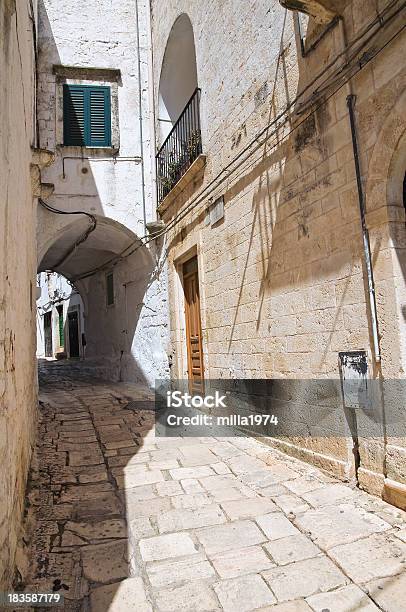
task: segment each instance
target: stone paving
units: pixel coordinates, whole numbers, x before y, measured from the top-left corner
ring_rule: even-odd
[[[329,477],[313,467],[286,456],[251,438],[155,438],[149,391],[142,387],[59,377],[63,369],[51,370],[42,389],[38,445],[29,486],[29,511],[26,528],[31,536],[30,578],[25,586],[26,590],[55,591],[65,595],[65,610],[101,612],[200,611],[344,612],[384,610],[394,612],[406,611],[406,514],[380,500]]]

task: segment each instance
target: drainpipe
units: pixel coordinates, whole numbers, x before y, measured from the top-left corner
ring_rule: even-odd
[[[373,350],[375,363],[379,363],[381,359],[379,341],[376,301],[375,288],[374,283],[369,235],[365,218],[365,202],[361,177],[359,155],[355,122],[354,105],[356,98],[355,94],[349,94],[346,99],[348,108],[351,131],[354,162],[356,175],[358,196],[363,242],[364,259],[367,273],[367,277],[371,326],[373,345]]]
[[[146,212],[145,179],[145,167],[144,152],[142,116],[142,98],[141,75],[140,40],[139,19],[139,7],[138,0],[136,0],[136,22],[137,44],[137,55],[138,77],[138,91],[139,113],[139,125],[140,143],[141,163],[142,185],[142,201],[143,209],[144,231],[145,236],[147,232],[146,223],[147,225]]]
[[[148,43],[148,89],[148,103],[150,122],[150,152],[151,166],[152,188],[152,207],[153,213],[151,219],[153,220],[157,220],[157,208],[158,204],[157,199],[157,190],[156,185],[157,181],[156,164],[156,127],[155,104],[154,73],[154,61],[152,39],[151,8],[150,0],[147,0],[146,5],[146,32]]]

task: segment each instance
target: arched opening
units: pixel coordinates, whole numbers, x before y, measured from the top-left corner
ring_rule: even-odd
[[[200,122],[200,91],[198,87],[195,45],[192,25],[189,18],[185,13],[178,17],[173,26],[169,36],[162,65],[159,89],[159,114],[158,118],[159,128],[158,132],[161,146],[157,155],[158,199],[160,203],[179,181],[202,152],[202,144]]]
[[[181,14],[174,23],[169,36],[162,65],[159,88],[158,114],[160,143],[163,142],[180,116],[186,105],[198,86],[195,46],[193,28],[189,18],[186,14]]]
[[[85,357],[86,343],[84,303],[77,287],[61,274],[48,270],[37,274],[37,284],[40,294],[37,300],[37,357],[42,358],[62,360],[67,359],[79,359]]]
[[[39,356],[56,357],[78,358],[86,370],[109,380],[146,381],[146,371],[155,376],[154,366],[165,362],[165,355],[159,335],[159,325],[156,333],[148,329],[149,319],[147,315],[149,300],[156,299],[155,275],[156,263],[151,251],[145,247],[132,231],[118,222],[106,217],[96,217],[96,228],[76,248],[72,248],[89,226],[89,218],[81,216],[69,224],[64,217],[55,219],[54,229],[40,246],[38,271],[42,285],[50,285],[51,300],[47,290],[41,288],[41,297],[37,303],[43,316],[40,325],[42,336],[39,347]],[[61,302],[72,300],[71,308],[64,306],[61,313],[68,350],[61,350],[62,333],[58,340],[57,324]],[[50,300],[55,302],[44,311],[44,307]],[[68,292],[74,286],[74,294],[68,299]],[[70,344],[75,343],[75,350],[71,349]],[[47,333],[48,346],[44,347]],[[72,337],[69,341],[70,323]]]

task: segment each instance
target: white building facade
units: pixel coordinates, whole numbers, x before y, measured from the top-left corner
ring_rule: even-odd
[[[37,358],[78,359],[85,357],[86,345],[84,310],[83,302],[77,289],[68,282],[66,278],[56,272],[42,272],[37,275],[37,282],[42,294],[37,300]]]
[[[162,243],[143,244],[150,239],[149,224],[157,219],[154,176],[154,154],[151,133],[153,126],[153,107],[148,86],[151,57],[148,6],[135,0],[113,3],[106,0],[91,0],[84,11],[81,1],[75,0],[62,10],[59,0],[40,0],[38,25],[39,63],[38,119],[41,145],[55,155],[54,163],[43,175],[43,181],[49,185],[49,192],[38,208],[38,271],[58,271],[75,284],[82,297],[86,328],[86,357],[105,377],[123,380],[138,380],[152,385],[155,377],[167,377],[167,318],[166,279],[162,264]]]

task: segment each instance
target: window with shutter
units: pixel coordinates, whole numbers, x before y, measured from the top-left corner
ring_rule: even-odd
[[[65,85],[63,89],[64,109],[64,144],[72,146],[105,147],[111,146],[111,117],[110,94],[110,87],[106,86],[80,85]]]

